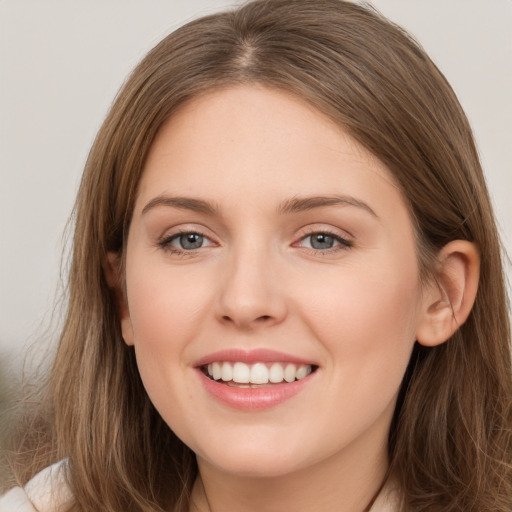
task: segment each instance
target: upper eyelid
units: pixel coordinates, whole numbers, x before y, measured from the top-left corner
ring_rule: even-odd
[[[334,233],[325,230],[323,231],[315,231],[306,234],[297,239],[298,240],[291,245],[295,245],[300,242],[315,234],[325,234],[331,237],[337,241],[341,246],[348,248],[353,246],[354,242],[350,239]],[[335,250],[335,247],[323,250],[311,248],[309,248],[315,251],[324,252]]]
[[[327,227],[319,223],[300,227],[296,231],[298,232],[294,238],[292,245],[297,243],[307,237],[319,233],[324,233],[342,241],[353,243],[354,237],[348,231],[332,226]],[[210,229],[202,225],[187,224],[175,226],[166,229],[162,235],[158,237],[157,241],[159,244],[174,239],[180,235],[190,233],[197,233],[215,244],[220,243],[218,238]]]
[[[174,237],[175,236],[186,233],[196,233],[207,238],[211,239],[216,238],[210,229],[200,224],[180,224],[175,226],[167,227],[163,232],[158,238],[161,240]]]
[[[344,240],[353,240],[355,237],[351,233],[344,229],[339,228],[334,226],[327,226],[324,224],[317,223],[319,224],[312,224],[304,226],[298,230],[300,233],[300,238],[303,238],[309,235],[317,233],[326,233],[335,237],[340,238]]]
[[[173,241],[183,234],[195,234],[199,235],[213,244],[217,244],[217,242],[210,236],[198,230],[179,230],[171,234],[165,235],[159,238],[158,243],[161,245]]]

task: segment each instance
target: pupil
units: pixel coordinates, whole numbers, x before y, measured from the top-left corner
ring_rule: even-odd
[[[201,235],[194,233],[187,233],[189,234],[184,234],[180,236],[180,244],[183,249],[196,249],[201,247],[203,242],[203,238]]]
[[[328,249],[333,247],[334,241],[333,237],[326,234],[319,233],[311,236],[311,246],[315,249]]]

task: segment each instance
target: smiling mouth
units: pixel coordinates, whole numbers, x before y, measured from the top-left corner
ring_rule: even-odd
[[[231,386],[238,387],[255,387],[274,384],[291,383],[303,379],[315,371],[318,367],[314,365],[275,362],[271,363],[258,362],[253,364],[247,364],[243,362],[234,362],[221,361],[208,364],[201,367],[202,372],[212,380]]]

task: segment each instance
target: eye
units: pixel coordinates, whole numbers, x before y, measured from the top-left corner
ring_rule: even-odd
[[[352,247],[352,242],[336,234],[327,232],[313,232],[304,237],[300,240],[298,245],[306,248],[325,252],[334,251],[346,248]]]
[[[171,252],[179,253],[197,250],[214,244],[210,239],[200,233],[191,231],[189,232],[180,232],[165,238],[158,243],[162,248]]]
[[[197,233],[183,233],[177,236],[171,241],[177,243],[182,249],[189,250],[197,249],[203,246],[205,238],[201,235]]]
[[[320,250],[325,249],[330,249],[334,246],[336,241],[335,238],[325,233],[318,233],[307,236],[306,240],[309,240],[310,246],[314,249]]]

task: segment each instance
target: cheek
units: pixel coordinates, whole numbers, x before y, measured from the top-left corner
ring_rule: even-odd
[[[332,365],[344,369],[340,372],[342,377],[364,375],[370,379],[389,378],[396,383],[401,381],[415,340],[416,326],[419,314],[420,290],[416,268],[410,265],[386,265],[383,259],[381,266],[363,266],[359,268],[350,268],[327,280],[320,293],[310,294],[308,307],[303,303],[303,315],[310,327],[322,341]]]
[[[324,345],[327,355],[326,375],[333,393],[331,402],[338,405],[331,418],[333,424],[341,425],[346,438],[350,438],[367,429],[379,418],[385,418],[388,422],[395,406],[395,401],[409,361],[415,338],[414,319],[417,301],[416,288],[398,279],[384,279],[380,276],[366,274],[365,278],[344,279],[345,288],[343,293],[336,287],[331,288],[329,294],[325,294],[317,301],[323,303],[323,315],[319,311],[308,318]],[[354,420],[347,422],[347,417]]]
[[[190,358],[187,351],[199,332],[203,311],[208,309],[205,305],[209,298],[193,277],[185,279],[182,272],[174,272],[156,265],[138,264],[134,258],[132,267],[127,269],[127,287],[129,302],[130,320],[133,332],[133,341],[139,373],[145,388],[152,402],[166,421],[173,417],[176,421],[174,410],[181,401],[190,404],[194,403],[195,398],[184,377]]]
[[[136,344],[172,349],[194,336],[195,331],[199,326],[199,320],[206,303],[210,300],[207,287],[200,286],[201,276],[192,276],[175,270],[171,272],[156,265],[150,269],[152,265],[137,265],[136,260],[133,265],[134,270],[127,280],[129,302],[128,306]]]

